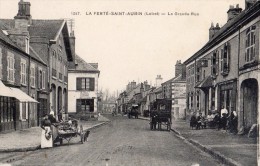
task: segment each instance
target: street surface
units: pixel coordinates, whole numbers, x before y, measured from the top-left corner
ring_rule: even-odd
[[[219,165],[221,164],[210,156],[177,138],[172,132],[162,131],[151,131],[149,128],[149,122],[145,120],[133,119],[128,119],[125,117],[118,116],[116,117],[109,117],[112,121],[108,124],[95,129],[91,130],[89,140],[83,144],[79,144],[79,137],[73,138],[73,142],[68,145],[64,140],[64,145],[55,147],[50,149],[41,149],[36,151],[28,152],[2,153],[0,155],[0,159],[2,163],[6,163],[8,161],[13,165],[62,165],[78,165],[117,166],[115,165],[121,166],[125,165],[130,166],[179,166],[177,165],[189,166],[194,164],[198,164],[204,166],[210,165],[209,166]]]

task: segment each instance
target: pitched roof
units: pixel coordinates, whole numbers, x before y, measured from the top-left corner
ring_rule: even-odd
[[[75,65],[75,68],[70,68],[69,71],[81,71],[90,72],[94,72],[99,73],[100,71],[85,61],[79,56],[77,54],[75,57],[75,61],[77,65]]]
[[[42,61],[42,59],[32,47],[30,45],[30,54],[32,57],[46,65],[47,65],[44,61],[43,59]]]
[[[31,47],[30,48],[30,55],[29,55],[14,43],[0,28],[0,40],[1,40],[10,45],[20,52],[27,55],[28,56],[30,56],[34,59],[40,62],[41,62],[41,63],[46,65],[46,63],[44,63],[44,61],[33,51]]]
[[[19,48],[7,35],[3,32],[1,28],[0,29],[0,39],[8,44],[12,45],[14,47]]]
[[[64,23],[64,21],[63,19],[57,20],[35,20],[33,19],[31,24],[28,28],[28,29],[30,36],[39,36],[48,38],[50,40],[54,40],[57,34],[61,28]],[[15,25],[15,20],[13,19],[0,19],[0,28],[4,30],[6,30],[13,29]]]
[[[240,28],[240,24],[247,22],[247,19],[251,19],[253,18],[252,16],[256,17],[259,16],[260,10],[260,1],[257,1],[253,6],[246,10],[244,10],[238,15],[236,17],[229,21],[222,27],[220,29],[214,36],[212,39],[211,39],[198,51],[185,61],[184,64],[187,64],[194,60],[196,58],[200,56],[207,51],[213,47],[218,43],[219,43],[229,35],[230,35]],[[255,12],[256,11],[258,12]]]

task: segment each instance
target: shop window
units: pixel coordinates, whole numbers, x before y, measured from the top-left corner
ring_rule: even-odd
[[[25,102],[20,102],[20,120],[25,121],[27,118],[28,120],[28,110],[27,103]]]
[[[215,108],[215,90],[213,87],[211,90],[211,109],[214,110]]]
[[[247,29],[246,34],[246,38],[245,53],[245,61],[246,63],[250,63],[255,61],[255,32],[256,26],[251,26],[251,27]]]
[[[94,100],[92,99],[78,99],[76,100],[77,104],[77,108],[76,109],[77,113],[81,113],[94,112]]]
[[[231,52],[230,50],[231,48],[229,43],[225,43],[224,47],[225,48],[221,49],[221,60],[220,58],[221,62],[220,64],[221,66],[221,74],[223,75],[227,75],[229,71],[230,67],[230,55],[231,57],[230,52]]]

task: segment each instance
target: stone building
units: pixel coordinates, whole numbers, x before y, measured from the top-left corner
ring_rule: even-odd
[[[9,32],[0,30],[0,96],[0,132],[5,131],[17,130],[39,125],[40,120],[38,115],[39,106],[38,108],[37,101],[41,102],[39,99],[39,94],[44,94],[48,91],[46,75],[47,75],[47,66],[45,62],[41,59],[27,43],[20,43],[25,45],[25,47],[18,46],[19,44],[15,43],[10,37]]]
[[[242,10],[239,5],[231,6],[227,12],[227,23],[222,27],[211,25],[209,32],[209,41],[198,51],[183,63],[186,65],[187,95],[187,105],[188,113],[194,112],[201,112],[205,115],[207,115],[209,111],[219,112],[222,107],[226,107],[229,113],[234,110],[237,110],[239,121],[239,128],[243,126],[247,129],[258,122],[257,121],[259,106],[259,78],[259,72],[258,68],[259,62],[259,52],[260,2],[258,1],[246,1],[246,9]]]
[[[44,20],[32,19],[30,12],[30,2],[25,2],[21,0],[18,4],[18,12],[14,19],[0,19],[0,26],[3,30],[7,31],[9,37],[20,47],[26,50],[32,50],[31,53],[39,56],[43,61],[48,66],[47,71],[43,71],[39,74],[45,75],[45,79],[47,79],[47,83],[45,85],[48,91],[43,93],[37,93],[39,102],[40,100],[39,111],[39,117],[44,113],[48,113],[52,108],[56,117],[62,110],[67,114],[68,80],[68,63],[74,59],[75,55],[75,38],[72,31],[71,35],[69,33],[67,24],[65,20]]]
[[[69,96],[68,98],[70,102],[68,104],[68,113],[72,115],[73,114],[86,114],[97,113],[98,99],[98,80],[100,72],[98,69],[98,65],[97,63],[93,64],[85,62],[82,58],[77,55],[76,55],[74,64],[70,63],[68,74],[69,78],[68,85],[68,90]]]

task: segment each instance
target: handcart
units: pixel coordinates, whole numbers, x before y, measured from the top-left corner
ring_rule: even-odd
[[[79,137],[80,141],[83,144],[85,142],[88,135],[83,131],[83,127],[82,125],[78,126],[78,121],[76,120],[71,120],[63,122],[62,122],[52,125],[53,143],[55,143],[59,142],[61,146],[61,143],[62,145],[64,140],[66,140],[69,144],[71,140],[71,139],[75,137]]]

